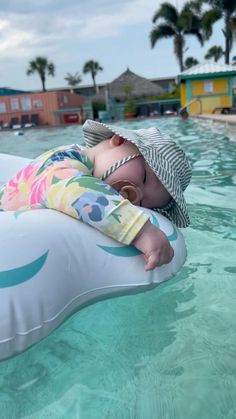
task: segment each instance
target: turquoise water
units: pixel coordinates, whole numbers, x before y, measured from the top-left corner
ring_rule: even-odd
[[[195,120],[182,121],[176,118],[121,123],[132,128],[155,125],[170,134],[186,151],[192,159],[194,169],[192,182],[186,194],[192,225],[184,231],[188,249],[188,260],[178,275],[151,291],[133,296],[123,296],[97,303],[79,311],[48,337],[24,353],[12,359],[0,363],[0,419],[42,419],[46,418],[71,419],[236,419],[236,413],[236,243],[236,128],[221,124]],[[0,151],[32,157],[53,146],[81,141],[81,127],[68,127],[59,129],[27,131],[23,137],[15,136],[12,132],[0,133]]]

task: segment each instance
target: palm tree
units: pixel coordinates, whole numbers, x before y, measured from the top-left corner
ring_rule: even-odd
[[[203,36],[201,32],[201,27],[200,4],[193,2],[186,3],[183,7],[180,12],[170,3],[164,2],[154,14],[152,21],[155,25],[150,33],[151,48],[155,46],[156,42],[164,38],[172,37],[174,41],[174,52],[178,60],[181,72],[184,70],[183,58],[185,43],[185,35],[193,35],[197,37],[201,45],[203,45]],[[162,23],[156,24],[159,19],[162,19]]]
[[[95,91],[95,92],[99,92],[98,91],[96,84],[95,78],[98,72],[103,70],[103,69],[98,62],[91,60],[90,60],[86,62],[83,67],[83,72],[84,74],[91,73],[91,76],[92,78]]]
[[[224,52],[221,46],[212,46],[207,52],[204,57],[206,59],[214,59],[214,62],[217,62],[224,54]]]
[[[230,52],[232,49],[233,43],[233,39],[236,33],[236,0],[198,0],[209,5],[212,8],[205,13],[206,17],[208,12],[209,15],[215,15],[215,21],[223,18],[224,22],[224,27],[222,31],[225,38],[225,63],[229,65],[230,57]]]
[[[46,78],[46,74],[54,77],[55,73],[55,65],[51,62],[49,62],[47,58],[38,56],[33,60],[29,62],[29,67],[25,74],[30,75],[36,73],[34,72],[38,73],[42,83],[42,91],[46,91],[45,84]]]
[[[64,79],[69,83],[67,84],[71,87],[72,93],[74,89],[80,82],[81,84],[82,79],[78,72],[77,71],[74,75],[70,73],[67,73],[65,78]]]
[[[198,60],[193,57],[189,57],[186,59],[184,64],[186,69],[190,68],[198,64],[199,64]]]

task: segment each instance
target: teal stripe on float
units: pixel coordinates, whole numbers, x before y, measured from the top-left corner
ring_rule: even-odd
[[[177,235],[178,237],[177,231],[174,225],[172,225],[173,227],[173,233],[171,235],[167,236],[167,237],[169,241],[173,241],[177,240]]]
[[[141,254],[141,252],[133,246],[132,245],[116,246],[108,246],[97,244],[97,246],[106,252],[111,254],[115,256],[124,257],[131,257],[136,256]],[[173,233],[167,237],[169,241],[174,241],[176,240],[178,235],[175,227],[173,224]],[[152,224],[158,227],[159,227],[158,219],[154,216],[152,214],[150,220]]]
[[[0,271],[0,288],[4,288],[18,285],[25,282],[29,280],[40,271],[44,264],[46,260],[48,255],[48,251],[41,256],[30,263],[13,269],[4,271]]]
[[[141,252],[133,246],[132,245],[128,245],[117,247],[106,246],[97,244],[97,246],[108,253],[109,253],[115,256],[124,257],[129,257],[136,256],[141,254]]]

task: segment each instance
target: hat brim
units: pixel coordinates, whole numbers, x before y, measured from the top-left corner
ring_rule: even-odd
[[[146,129],[132,130],[119,126],[106,124],[91,120],[87,120],[83,126],[84,140],[87,147],[92,147],[109,138],[115,134],[129,141],[130,141],[138,147],[140,152],[150,167],[173,198],[173,204],[168,210],[156,208],[154,210],[166,216],[180,228],[186,227],[191,223],[188,215],[187,208],[183,192],[179,182],[177,182],[173,169],[167,160],[163,161],[163,159],[157,157],[154,165],[153,157],[149,151],[149,148],[142,139],[148,136],[151,143],[152,137],[156,142],[157,136],[162,142],[164,138],[161,132],[154,127],[148,128]]]
[[[186,227],[190,224],[190,220],[188,214],[187,207],[183,192],[179,182],[177,182],[176,175],[173,171],[172,167],[168,161],[164,161],[157,158],[154,165],[152,159],[149,159],[148,155],[144,156],[146,161],[158,178],[169,193],[172,197],[174,202],[172,206],[168,209],[167,214],[165,208],[163,210],[156,208],[155,210],[160,213],[167,215],[170,220],[175,223],[178,227],[182,228]]]

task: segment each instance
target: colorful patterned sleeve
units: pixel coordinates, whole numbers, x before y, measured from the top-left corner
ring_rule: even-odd
[[[36,160],[32,162],[16,174],[14,178],[10,179],[0,194],[0,209],[5,210],[26,210],[34,208],[48,208],[57,210],[89,224],[105,234],[124,244],[130,244],[143,226],[149,218],[141,209],[133,205],[110,186],[92,175],[93,169],[91,161],[75,146],[74,146],[52,150],[42,155]]]

